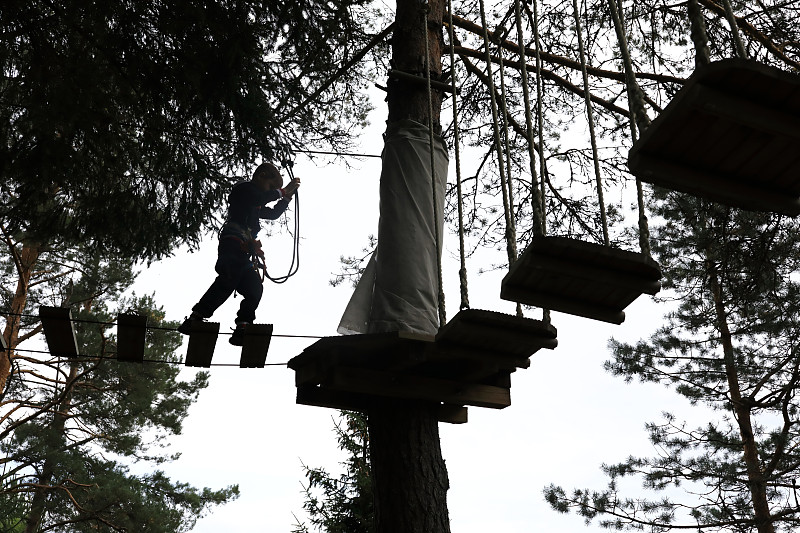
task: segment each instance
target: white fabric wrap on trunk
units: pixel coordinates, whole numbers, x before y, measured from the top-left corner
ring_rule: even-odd
[[[443,227],[442,215],[448,166],[448,153],[443,139],[439,135],[434,136],[437,214],[434,218],[431,164],[428,127],[410,120],[405,120],[388,125],[385,135],[380,182],[380,214],[377,249],[370,260],[341,319],[338,331],[344,334],[404,331],[434,335],[438,330],[438,259],[441,253],[441,246],[437,249],[435,227],[437,223],[441,244]]]

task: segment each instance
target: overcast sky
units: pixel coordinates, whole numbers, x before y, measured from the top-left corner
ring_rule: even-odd
[[[586,528],[580,518],[556,514],[542,498],[542,489],[552,482],[567,487],[604,488],[606,481],[599,468],[602,462],[620,462],[630,454],[651,455],[653,450],[644,431],[644,422],[659,420],[661,411],[685,410],[686,403],[661,386],[628,384],[603,372],[609,337],[633,342],[656,329],[664,310],[645,295],[628,308],[626,322],[619,326],[553,313],[552,322],[558,330],[559,348],[535,353],[530,368],[512,373],[511,406],[502,410],[469,407],[469,423],[462,425],[441,424],[441,441],[450,481],[448,504],[453,533],[502,531],[506,533],[600,531],[599,527]],[[210,386],[191,409],[182,435],[172,440],[172,451],[180,451],[181,459],[164,467],[171,477],[198,486],[217,488],[238,483],[242,494],[237,501],[221,507],[199,522],[195,531],[240,533],[290,531],[296,514],[303,521],[302,464],[338,473],[344,457],[337,447],[332,425],[337,411],[295,404],[294,372],[281,365],[262,369],[212,368]],[[303,180],[300,192],[300,273],[281,286],[267,282],[257,321],[274,324],[274,334],[267,363],[285,363],[315,340],[283,338],[278,335],[335,335],[338,322],[352,291],[349,285],[332,288],[328,282],[339,267],[339,256],[359,254],[370,233],[377,233],[380,159],[350,159],[353,168],[311,162],[307,156],[298,155],[294,173]],[[181,320],[215,277],[216,237],[210,235],[196,254],[184,251],[143,271],[134,288],[139,293],[156,292],[156,300],[165,307],[168,319]],[[503,272],[479,274],[491,261],[502,262],[502,250],[468,262],[471,307],[513,313],[515,304],[498,299]],[[447,231],[444,270],[448,318],[458,312],[458,237]],[[285,231],[264,240],[271,275],[284,274],[288,268],[293,240]],[[380,107],[362,148],[363,153],[380,154],[384,107]],[[239,351],[220,336],[213,362],[238,363]],[[231,299],[213,316],[229,332],[240,298]],[[195,370],[186,368],[181,375],[188,380]],[[539,319],[538,310],[527,315]],[[298,215],[292,208],[289,220]]]

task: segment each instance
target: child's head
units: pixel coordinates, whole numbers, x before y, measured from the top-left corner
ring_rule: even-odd
[[[255,169],[252,180],[256,185],[265,190],[280,189],[283,185],[283,179],[277,167],[270,163],[263,163]]]

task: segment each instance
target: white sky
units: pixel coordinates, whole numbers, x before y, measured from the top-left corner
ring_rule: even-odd
[[[658,327],[662,310],[645,295],[627,309],[625,323],[619,326],[553,313],[553,323],[558,329],[559,348],[534,354],[531,367],[512,374],[512,405],[502,411],[469,407],[469,423],[462,425],[441,424],[441,441],[450,481],[448,503],[452,531],[462,533],[501,531],[506,533],[600,531],[600,527],[585,528],[581,518],[556,514],[543,499],[542,489],[552,482],[567,488],[605,488],[606,480],[599,468],[602,463],[623,461],[629,454],[650,455],[654,452],[643,429],[645,422],[659,420],[661,411],[685,410],[686,403],[662,386],[627,384],[603,371],[609,337],[635,342]],[[194,530],[200,533],[225,531],[230,533],[288,531],[294,523],[293,513],[303,520],[302,463],[337,473],[344,455],[338,450],[332,426],[336,410],[295,405],[294,371],[279,366],[262,369],[212,368],[210,386],[191,409],[182,435],[172,440],[172,451],[181,451],[181,459],[164,467],[171,478],[202,487],[220,488],[238,482],[242,497],[202,519]],[[352,290],[348,284],[333,289],[328,282],[339,267],[339,256],[358,254],[370,233],[377,233],[380,159],[352,160],[353,170],[340,166],[317,166],[300,154],[294,172],[303,182],[300,190],[301,262],[299,273],[282,286],[267,282],[257,321],[275,324],[275,334],[333,335]],[[168,319],[181,320],[215,277],[216,238],[211,235],[194,255],[184,251],[143,271],[134,288],[139,293],[156,292],[156,301],[165,307]],[[478,275],[479,268],[488,266],[473,260],[468,264],[471,307],[514,313],[514,304],[498,299],[502,272]],[[457,236],[446,232],[445,281],[449,318],[458,311]],[[283,274],[288,268],[292,244],[290,235],[282,233],[264,240],[272,275]],[[284,363],[315,341],[275,337],[272,343],[267,363]],[[379,154],[385,106],[380,105],[362,149],[364,153]],[[226,332],[231,326],[240,298],[230,299],[213,317]],[[213,362],[237,363],[239,351],[220,337]],[[194,369],[185,369],[181,376],[190,378]],[[491,255],[492,262],[502,261],[502,255]]]

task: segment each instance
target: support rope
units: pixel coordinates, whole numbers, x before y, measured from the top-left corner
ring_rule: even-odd
[[[600,211],[604,243],[606,246],[610,246],[610,242],[606,210],[603,191],[601,172],[598,153],[589,82],[585,52],[577,0],[573,0],[573,7],[575,23],[575,29],[577,36],[584,88],[584,96],[588,121],[593,161],[596,183],[598,200]]]
[[[456,166],[456,177],[459,241],[460,264],[459,275],[461,300],[460,305],[461,310],[469,308],[468,285],[465,251],[465,236],[463,218],[463,197],[460,152],[460,136],[458,120],[458,108],[455,72],[454,30],[453,23],[452,0],[448,0],[448,6],[449,22],[448,27],[450,44],[449,48],[451,64],[451,76],[453,113],[454,147]]]
[[[498,169],[501,179],[505,172],[503,161],[503,152],[501,142],[499,127],[498,108],[495,96],[495,88],[491,66],[491,53],[489,45],[488,29],[485,10],[485,4],[484,0],[480,0],[480,11],[483,30],[483,37],[488,81],[492,116],[492,124],[497,157]],[[516,259],[514,248],[508,239],[508,210],[506,209],[507,226],[506,230],[508,263],[510,267]],[[507,200],[505,188],[500,183],[504,198],[504,207]]]
[[[748,59],[748,55],[746,49],[739,33],[738,26],[731,4],[729,0],[722,0],[727,20],[729,24],[737,52],[738,56],[743,59]]]
[[[503,202],[506,221],[506,230],[505,235],[510,256],[516,261],[518,254],[516,242],[516,221],[514,211],[514,202],[512,168],[508,122],[510,117],[507,105],[507,97],[505,83],[503,51],[502,47],[498,45],[499,71],[500,75],[503,135],[506,170],[505,176],[501,175],[501,185],[504,189]],[[521,303],[516,302],[516,316],[523,316]],[[500,42],[504,38],[498,32],[494,32]]]
[[[548,174],[544,154],[544,142],[543,133],[544,127],[543,104],[543,86],[541,48],[539,29],[538,0],[533,0],[533,23],[537,79],[536,87],[537,95],[537,120],[539,147],[540,177],[540,199],[536,202],[535,191],[532,191],[532,202],[535,216],[538,206],[541,219],[541,235],[547,235],[546,210],[546,182]],[[516,2],[518,41],[523,59],[526,57],[524,43],[522,36],[521,15],[519,11],[519,0]],[[526,115],[530,115],[530,105],[528,101]],[[527,67],[523,64],[523,71],[527,77]],[[527,94],[527,87],[523,86],[523,92]],[[526,126],[530,131],[532,124]],[[549,312],[546,313],[549,323]]]
[[[631,135],[632,143],[636,143],[638,136],[637,127],[642,131],[650,125],[650,120],[647,116],[645,108],[643,95],[635,76],[627,44],[623,22],[623,16],[621,8],[614,0],[608,0],[611,14],[623,58],[629,107]],[[643,256],[651,259],[650,235],[648,221],[645,207],[643,185],[640,179],[636,177],[639,237],[640,250]]]
[[[423,31],[425,36],[425,55],[428,108],[429,145],[431,172],[432,196],[434,229],[437,263],[438,311],[440,328],[446,323],[445,299],[443,287],[443,280],[441,254],[441,238],[439,230],[437,207],[438,202],[437,185],[434,146],[432,89],[431,84],[431,61],[428,26],[428,15],[430,11],[430,5],[427,0],[424,0],[424,6],[422,10]]]

